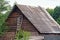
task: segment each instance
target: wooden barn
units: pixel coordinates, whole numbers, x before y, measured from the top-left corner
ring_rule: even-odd
[[[32,34],[30,35],[35,37],[36,35],[36,37],[41,38],[39,37],[37,36],[43,36],[44,37],[46,35],[60,35],[59,32],[60,34],[60,27],[58,23],[53,19],[45,9],[39,6],[40,7],[35,7],[24,5],[19,5],[18,4],[14,5],[14,6],[7,19],[6,22],[9,27],[9,30],[5,36],[5,38],[3,39],[8,40],[14,40],[14,38],[16,31],[20,29],[21,28],[23,30],[31,33]],[[42,40],[43,39],[41,39],[41,40]]]

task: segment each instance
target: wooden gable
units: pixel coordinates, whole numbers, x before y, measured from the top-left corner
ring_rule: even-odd
[[[18,27],[17,20],[18,16],[19,18],[21,14],[23,17],[22,24],[18,24],[21,25],[21,29],[25,31],[31,32],[32,36],[34,34],[35,35],[39,35],[38,31],[33,25],[23,14],[18,8],[16,5],[15,7],[9,16],[6,22],[7,22],[7,24],[11,30],[10,31],[16,30],[14,31],[16,31]]]

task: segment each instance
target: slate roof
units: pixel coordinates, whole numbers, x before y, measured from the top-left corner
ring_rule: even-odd
[[[20,5],[16,4],[16,5],[27,18],[35,27],[40,33],[60,33],[60,28],[59,24],[55,21],[45,9],[39,6],[38,7],[34,7],[25,5]]]

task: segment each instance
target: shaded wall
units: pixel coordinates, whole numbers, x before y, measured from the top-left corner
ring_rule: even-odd
[[[60,35],[44,35],[44,40],[60,40]]]

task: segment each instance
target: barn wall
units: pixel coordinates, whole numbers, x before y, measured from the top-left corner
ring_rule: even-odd
[[[28,31],[29,32],[33,35],[39,35],[36,29],[35,28],[25,16],[23,14],[23,19],[22,28],[24,31]],[[17,26],[17,17],[21,15],[19,14],[21,13],[13,12],[9,17],[7,20],[8,25],[10,28],[10,32],[12,29],[12,31],[16,30]]]
[[[17,26],[17,18],[20,14],[16,12],[12,12],[14,13],[10,14],[7,20],[7,24],[11,30],[10,31],[16,30]]]

